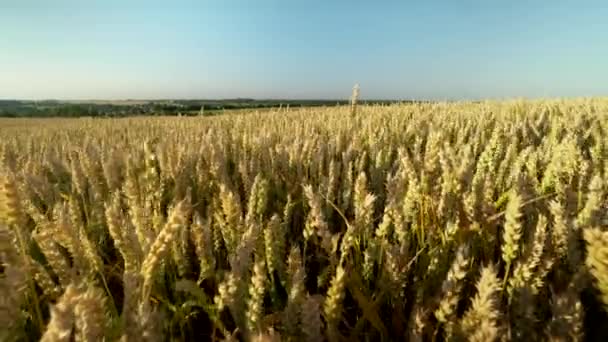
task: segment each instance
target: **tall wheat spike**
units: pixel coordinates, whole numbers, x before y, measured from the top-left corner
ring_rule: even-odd
[[[587,244],[587,257],[585,262],[591,273],[594,277],[596,286],[600,292],[606,311],[608,311],[608,232],[595,228],[585,229],[583,236]]]
[[[498,291],[500,290],[500,284],[493,266],[487,266],[481,269],[481,274],[477,283],[477,294],[473,300],[469,309],[462,318],[462,331],[466,334],[469,341],[492,341],[497,339],[499,333],[498,320],[500,313],[498,305],[499,305]]]
[[[360,91],[359,84],[355,84],[353,88],[352,94],[351,97],[351,107],[350,112],[351,110],[351,115],[355,115],[357,111],[358,99],[359,99]]]
[[[141,274],[144,280],[144,287],[148,292],[152,285],[153,278],[164,257],[169,250],[170,244],[176,237],[180,230],[185,228],[191,208],[190,199],[186,198],[178,203],[173,209],[168,221],[155,240],[143,262],[141,268]]]
[[[81,292],[76,285],[71,284],[66,288],[65,292],[61,297],[58,302],[51,310],[51,319],[41,339],[42,342],[71,341],[73,337],[73,328],[75,321],[74,307],[78,301]]]

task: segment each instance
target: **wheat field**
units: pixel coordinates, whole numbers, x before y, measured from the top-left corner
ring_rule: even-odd
[[[566,100],[437,103],[303,109],[285,109],[210,117],[95,119],[0,119],[0,321],[2,341],[172,341],[176,340],[309,341],[519,341],[575,341],[608,339],[608,99],[576,99]]]

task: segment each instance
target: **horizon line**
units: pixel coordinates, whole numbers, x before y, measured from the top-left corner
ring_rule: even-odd
[[[350,101],[350,97],[344,98],[279,98],[237,97],[207,98],[181,98],[179,97],[171,98],[91,98],[4,98],[0,97],[0,101],[43,102],[49,101],[62,102],[81,102],[85,103],[98,102],[135,102],[172,101],[228,101],[232,100],[261,101]],[[431,98],[364,98],[360,97],[358,101],[390,101],[397,102],[401,101],[418,102],[465,101],[491,101],[518,100],[581,99],[590,99],[607,98],[608,94],[603,95],[586,95],[582,96],[578,95],[568,96],[531,96],[477,97]]]

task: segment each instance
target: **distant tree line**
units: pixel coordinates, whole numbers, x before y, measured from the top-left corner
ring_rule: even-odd
[[[56,101],[34,101],[0,100],[0,117],[120,117],[150,115],[164,116],[179,115],[193,116],[198,115],[213,115],[221,113],[225,110],[274,108],[279,107],[301,107],[347,105],[349,101],[343,100],[259,100],[238,98],[240,99],[212,100],[181,100],[151,101],[134,104],[125,103],[121,104],[75,103]],[[368,100],[359,102],[365,104],[389,104],[397,101],[375,100]]]

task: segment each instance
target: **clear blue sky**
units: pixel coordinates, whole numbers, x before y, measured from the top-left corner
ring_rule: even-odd
[[[299,1],[126,1],[0,0],[0,98],[39,99],[210,98],[244,97],[263,98],[347,98],[354,82],[360,82],[363,98],[420,98],[435,99],[581,96],[608,96],[608,1],[357,1],[317,0]]]

